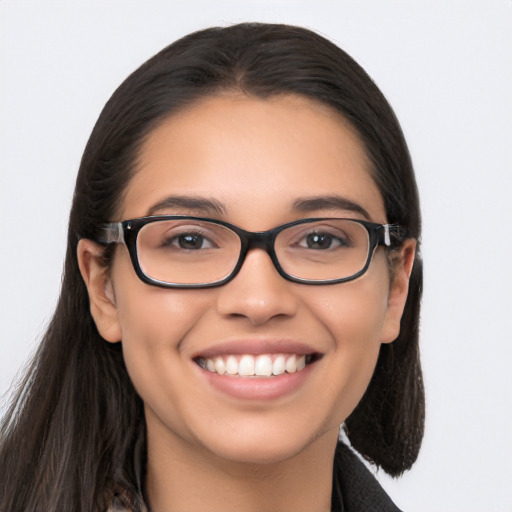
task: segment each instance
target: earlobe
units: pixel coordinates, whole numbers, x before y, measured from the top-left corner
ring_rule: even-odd
[[[407,239],[395,256],[395,260],[392,281],[390,287],[388,298],[386,315],[383,327],[381,339],[381,343],[391,343],[397,338],[400,332],[400,323],[407,299],[409,287],[409,282],[414,262],[416,249],[416,240],[412,239]]]
[[[80,271],[88,292],[90,305],[90,311],[100,335],[107,341],[113,343],[121,341],[121,330],[119,322],[114,290],[111,279],[108,273],[108,269],[103,262],[103,254],[104,248],[100,245],[88,239],[81,239],[78,244],[77,251],[77,257]]]

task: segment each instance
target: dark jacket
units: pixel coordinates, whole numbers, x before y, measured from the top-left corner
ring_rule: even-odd
[[[334,468],[333,479],[332,512],[401,512],[391,500],[371,473],[364,464],[354,453],[350,448],[340,441],[336,450],[336,464]]]

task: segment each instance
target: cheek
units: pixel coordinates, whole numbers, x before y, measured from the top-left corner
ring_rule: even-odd
[[[122,332],[123,355],[129,376],[137,392],[144,403],[148,425],[151,419],[152,428],[161,428],[165,431],[170,428],[174,432],[178,432],[185,436],[188,431],[187,423],[182,412],[189,408],[196,408],[200,410],[201,404],[194,403],[194,397],[184,391],[184,384],[190,381],[190,363],[185,365],[181,344],[189,331],[201,318],[204,312],[208,307],[205,299],[193,298],[189,290],[186,298],[181,296],[183,292],[156,289],[149,294],[139,296],[140,300],[133,300],[128,308],[120,308]]]
[[[157,348],[161,343],[171,347],[175,345],[200,317],[209,303],[209,294],[201,290],[202,294],[191,290],[171,290],[148,285],[142,282],[136,275],[132,267],[126,250],[117,258],[112,271],[115,298],[122,335],[123,345],[130,345],[134,344],[146,349]]]
[[[325,373],[326,398],[329,394],[334,401],[332,408],[333,414],[329,419],[329,425],[333,426],[341,424],[354,409],[362,397],[371,379],[381,346],[381,336],[386,314],[389,282],[385,273],[382,279],[377,272],[374,277],[370,271],[366,276],[358,280],[340,285],[339,289],[332,288],[325,291],[322,298],[317,301],[316,315],[328,330],[332,341],[331,352],[328,362],[330,370]]]
[[[114,289],[119,320],[122,336],[123,356],[132,382],[144,401],[152,402],[152,396],[156,389],[158,394],[174,393],[175,383],[181,381],[183,369],[180,363],[180,344],[189,331],[198,323],[210,306],[210,295],[203,290],[196,292],[189,290],[170,290],[147,285],[140,281],[125,261],[120,260],[113,273]]]
[[[123,300],[118,305],[119,319],[121,326],[123,345],[129,345],[136,344],[139,348],[156,349],[161,345],[165,345],[168,349],[177,349],[179,342],[188,330],[200,317],[205,307],[204,300],[190,300],[192,297],[183,297],[180,292],[170,291],[147,286],[145,290],[125,295]]]
[[[382,332],[387,312],[389,288],[389,278],[385,268],[379,272],[376,265],[359,279],[331,287],[315,290],[318,295],[311,303],[316,305],[316,316],[320,318],[331,334],[336,351],[343,351],[353,353],[363,353],[368,349],[380,346]]]

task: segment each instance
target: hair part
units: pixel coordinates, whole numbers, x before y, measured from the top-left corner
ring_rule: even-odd
[[[418,194],[409,153],[397,119],[387,101],[364,70],[340,48],[310,30],[286,25],[241,24],[225,28],[211,28],[181,38],[147,61],[121,84],[106,104],[92,132],[81,161],[71,210],[62,290],[55,314],[0,428],[0,464],[6,475],[0,487],[0,510],[48,511],[104,509],[115,488],[131,489],[134,499],[140,499],[133,462],[136,442],[144,431],[143,406],[131,383],[123,361],[121,344],[112,345],[101,338],[90,315],[87,293],[78,268],[76,249],[79,238],[97,239],[101,224],[112,221],[122,202],[124,191],[137,166],[138,153],[147,136],[166,118],[207,96],[233,91],[260,98],[283,94],[298,94],[324,104],[341,114],[357,131],[366,150],[373,178],[383,196],[388,222],[403,225],[411,236],[419,240],[421,227]],[[375,372],[363,398],[343,426],[353,446],[365,458],[391,475],[399,475],[416,461],[423,435],[424,395],[418,345],[419,312],[422,286],[421,257],[416,255],[399,337],[391,344],[382,344]]]

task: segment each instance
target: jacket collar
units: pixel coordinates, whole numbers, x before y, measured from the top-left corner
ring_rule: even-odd
[[[353,451],[340,440],[336,449],[335,463],[333,474],[333,489],[332,512],[401,512],[392,501],[365,465]]]

